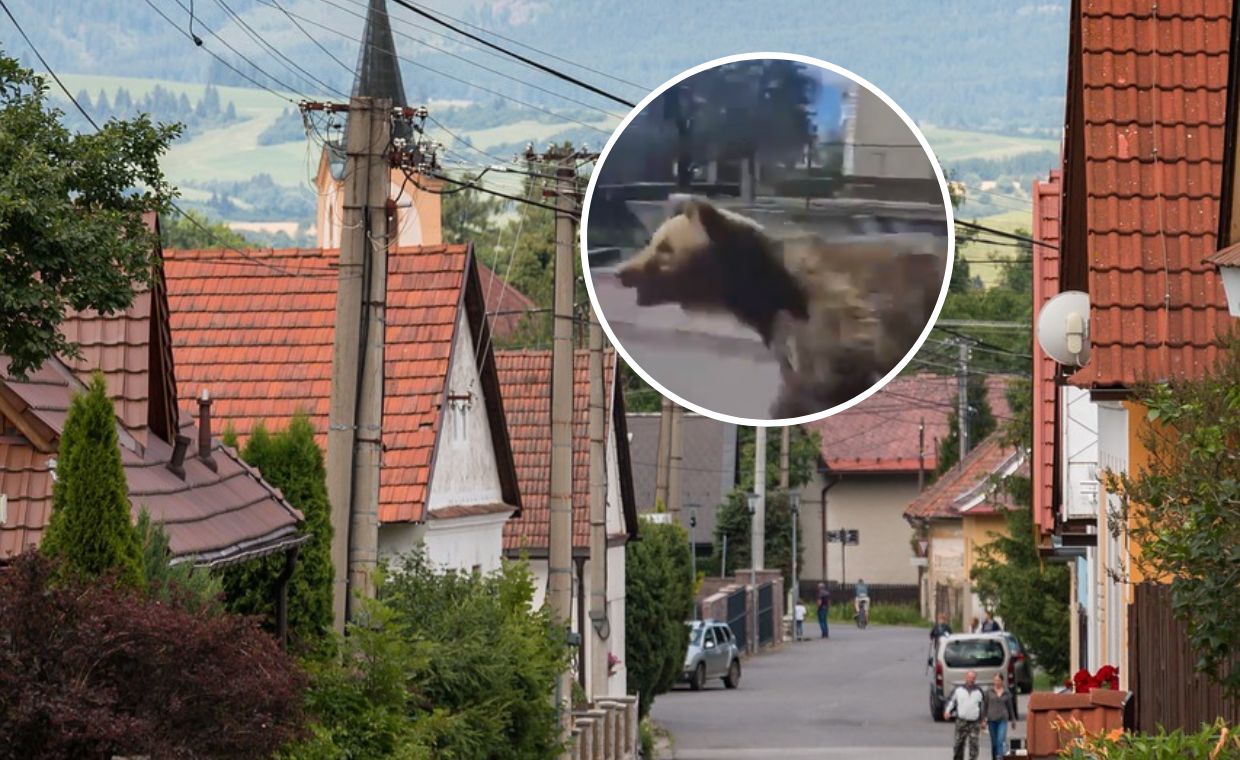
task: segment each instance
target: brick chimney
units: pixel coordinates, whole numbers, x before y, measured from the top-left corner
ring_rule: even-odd
[[[212,451],[211,413],[210,415],[211,402],[208,390],[204,387],[198,401],[199,411],[198,434],[198,456],[203,463],[215,473],[218,469],[217,464],[213,458]]]

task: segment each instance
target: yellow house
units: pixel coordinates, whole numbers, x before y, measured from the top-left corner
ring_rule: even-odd
[[[956,630],[969,627],[973,618],[983,618],[984,607],[971,586],[970,576],[981,547],[1007,532],[1004,510],[1012,506],[999,482],[1002,478],[1027,471],[1026,454],[1021,449],[1004,446],[998,434],[992,434],[909,504],[903,514],[917,534],[915,551],[926,558],[926,566],[921,593],[923,614],[932,618],[941,613],[946,614]]]

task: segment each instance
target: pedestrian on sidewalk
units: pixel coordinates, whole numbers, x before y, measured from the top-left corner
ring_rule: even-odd
[[[1000,674],[995,674],[991,689],[986,692],[984,704],[990,742],[992,760],[1001,760],[1006,754],[1008,728],[1014,728],[1014,722],[1018,719],[1015,694],[1005,686],[1004,677]]]
[[[955,717],[955,725],[953,747],[953,760],[964,760],[964,749],[967,740],[969,751],[969,760],[977,760],[979,753],[979,733],[984,720],[983,705],[986,695],[976,683],[976,672],[968,671],[965,677],[965,683],[956,687],[945,708],[944,715],[945,721]]]
[[[817,612],[821,633],[821,638],[825,639],[829,637],[828,615],[830,600],[830,593],[826,583],[819,582],[818,586],[817,605]]]
[[[972,619],[972,623],[969,632],[974,634],[983,632],[982,627],[980,621],[978,617],[974,616]]]
[[[985,614],[985,619],[981,626],[981,632],[986,633],[1002,632],[1002,626],[993,618],[993,611],[987,610]]]
[[[807,610],[802,600],[799,597],[794,608],[795,638],[798,642],[805,639],[804,632],[804,623]]]

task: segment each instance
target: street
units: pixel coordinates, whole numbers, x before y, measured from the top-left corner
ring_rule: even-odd
[[[807,621],[806,633],[815,637],[808,641],[785,643],[781,652],[745,659],[742,681],[738,690],[726,690],[719,681],[710,682],[705,691],[696,693],[682,687],[657,698],[652,713],[653,719],[672,733],[675,760],[755,760],[767,758],[843,758],[940,760],[951,757],[952,725],[930,720],[925,659],[928,646],[928,630],[917,628],[877,626],[861,630],[849,625],[832,624],[830,640],[819,640],[815,621]],[[1015,736],[1023,737],[1027,698],[1021,696]],[[989,758],[988,740],[984,729],[979,738],[980,758]]]

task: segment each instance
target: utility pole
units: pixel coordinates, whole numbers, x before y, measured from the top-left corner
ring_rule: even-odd
[[[672,403],[671,425],[667,484],[668,496],[667,507],[673,524],[681,525],[680,516],[683,496],[682,491],[683,433],[683,409],[678,405]]]
[[[798,560],[797,551],[800,494],[793,494],[785,492],[788,499],[791,518],[791,587],[793,611],[795,615],[795,605],[799,600]]]
[[[391,130],[390,101],[358,97],[350,99],[346,148],[346,173],[333,347],[332,391],[330,400],[327,457],[328,493],[332,508],[333,617],[335,630],[342,633],[350,613],[351,580],[364,592],[369,588],[369,572],[359,579],[357,571],[374,556],[377,539],[377,455],[378,423],[371,400],[377,402],[381,413],[382,309],[386,268],[388,162],[385,155]],[[368,321],[379,323],[377,349]],[[380,365],[369,373],[365,368],[377,355]]]
[[[660,505],[665,511],[669,506],[669,472],[671,445],[672,412],[674,405],[668,398],[663,397],[661,406],[658,445],[656,455],[656,476],[655,495],[656,505]]]
[[[752,520],[752,546],[751,555],[754,569],[763,569],[765,565],[764,551],[765,539],[765,506],[766,472],[767,427],[758,426],[756,432],[754,474],[754,491],[758,497]]]
[[[780,471],[780,486],[784,491],[788,490],[790,481],[789,470],[790,442],[790,426],[784,426],[781,430]]]
[[[919,455],[918,460],[919,464],[918,471],[918,481],[919,493],[924,491],[924,483],[925,469],[924,465],[925,445],[925,431],[924,416],[921,416],[919,424]]]
[[[589,459],[590,511],[590,612],[591,626],[589,654],[591,665],[590,693],[594,699],[607,694],[607,663],[604,655],[606,634],[608,635],[607,604],[606,477],[605,415],[604,340],[602,330],[594,310],[588,306],[589,374],[590,387],[588,429],[590,444]]]
[[[694,587],[696,587],[697,580],[696,561],[696,530],[698,506],[695,503],[689,506],[690,515],[689,519],[690,529],[690,542],[691,576]],[[697,600],[694,599],[693,619],[697,621]]]
[[[969,417],[968,390],[968,377],[969,347],[968,342],[960,338],[957,343],[959,352],[958,365],[958,420],[959,460],[963,461],[970,449],[968,421]]]
[[[567,638],[571,632],[572,582],[571,552],[572,548],[572,423],[573,379],[573,300],[574,284],[573,251],[575,239],[574,219],[572,215],[575,172],[570,157],[557,153],[543,158],[555,161],[556,244],[554,270],[554,318],[552,358],[549,547],[548,597],[555,623],[563,628]],[[556,701],[561,734],[567,733],[571,685],[571,677],[567,669],[557,679]]]

